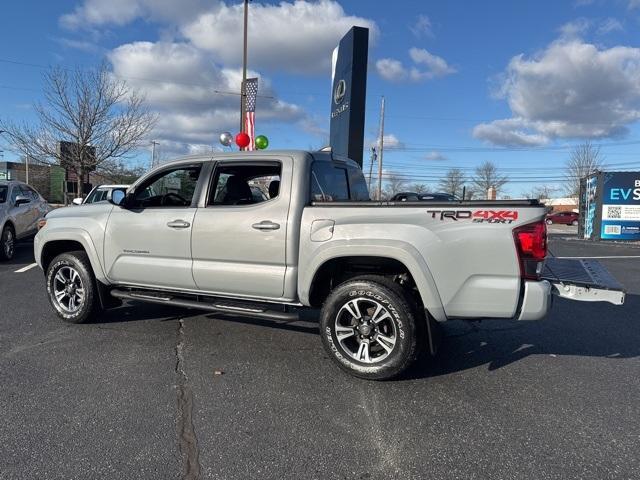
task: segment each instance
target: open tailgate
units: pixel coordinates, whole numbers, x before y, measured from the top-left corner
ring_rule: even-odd
[[[545,260],[541,277],[551,283],[553,288],[553,294],[568,299],[582,301],[603,301],[618,305],[623,305],[625,297],[625,289],[597,260],[589,259],[567,259],[551,257]]]

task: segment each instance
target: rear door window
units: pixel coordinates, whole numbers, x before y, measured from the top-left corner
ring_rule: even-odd
[[[350,199],[356,201],[366,201],[370,200],[370,196],[369,192],[362,170],[358,168],[354,167],[349,167],[348,171],[350,192]]]
[[[282,167],[280,163],[265,162],[235,163],[219,164],[216,170],[209,193],[208,206],[251,205],[266,202],[279,197]]]
[[[347,201],[350,199],[348,182],[347,168],[335,165],[331,162],[319,161],[321,162],[314,162],[312,166],[311,179],[311,195],[312,201]]]
[[[311,200],[328,202],[335,201],[365,201],[370,200],[369,193],[362,171],[359,168],[327,161],[317,161],[312,164],[311,179]]]

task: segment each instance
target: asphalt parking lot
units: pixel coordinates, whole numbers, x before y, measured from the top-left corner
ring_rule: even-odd
[[[403,379],[382,384],[350,378],[333,365],[321,347],[313,314],[299,322],[284,324],[130,303],[87,325],[66,325],[48,307],[41,270],[27,267],[33,262],[30,244],[19,245],[16,260],[0,264],[0,413],[0,479],[78,478],[343,479],[433,478],[491,479],[640,479],[640,246],[590,244],[575,240],[569,233],[559,232],[549,243],[555,256],[598,256],[607,267],[629,290],[625,306],[556,301],[549,318],[537,322],[495,321],[446,323],[440,356],[420,363]]]

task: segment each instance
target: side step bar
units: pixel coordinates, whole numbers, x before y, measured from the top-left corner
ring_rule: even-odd
[[[120,299],[135,300],[158,304],[197,309],[228,314],[288,322],[297,321],[299,317],[297,312],[280,311],[268,309],[261,304],[242,304],[211,297],[206,297],[193,295],[191,298],[174,296],[168,293],[161,293],[142,291],[132,291],[116,289],[110,291],[112,296]]]

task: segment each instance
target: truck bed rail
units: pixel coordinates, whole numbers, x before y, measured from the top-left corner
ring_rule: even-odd
[[[426,208],[437,207],[447,207],[451,208],[466,207],[543,207],[545,205],[534,199],[523,199],[521,200],[494,200],[496,201],[480,200],[448,201],[440,201],[436,202],[432,201],[358,201],[312,201],[310,206],[335,207],[422,207]]]

